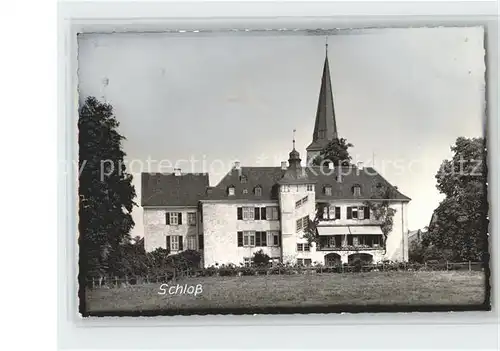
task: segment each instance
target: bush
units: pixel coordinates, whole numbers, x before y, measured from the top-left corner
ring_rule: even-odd
[[[253,260],[254,265],[259,266],[269,266],[270,260],[271,259],[268,255],[264,253],[262,249],[254,253]]]

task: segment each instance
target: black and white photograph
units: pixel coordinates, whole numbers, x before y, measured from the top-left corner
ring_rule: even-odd
[[[485,29],[481,26],[372,28],[267,31],[254,30],[86,33],[78,34],[78,163],[78,289],[79,311],[84,317],[255,314],[481,311],[490,311],[490,279],[487,122]]]

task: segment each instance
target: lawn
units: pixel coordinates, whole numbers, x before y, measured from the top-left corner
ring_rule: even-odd
[[[331,306],[382,306],[395,305],[402,306],[477,305],[483,303],[485,296],[485,278],[483,272],[368,272],[362,273],[328,274],[315,274],[225,277],[210,277],[188,278],[168,283],[169,287],[177,288],[177,284],[181,287],[178,294],[169,294],[167,286],[164,295],[159,294],[161,284],[148,284],[117,288],[98,288],[87,292],[87,310],[92,313],[116,311],[173,311],[186,310],[246,308],[289,308]],[[180,292],[186,287],[194,290],[197,284],[202,284],[196,295]]]

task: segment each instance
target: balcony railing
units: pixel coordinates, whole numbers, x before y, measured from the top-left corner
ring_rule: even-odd
[[[363,251],[374,250],[383,250],[383,247],[379,246],[358,245],[336,246],[325,246],[319,245],[317,249],[317,251],[358,251],[365,250]]]

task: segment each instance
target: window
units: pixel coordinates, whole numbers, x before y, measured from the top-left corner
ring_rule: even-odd
[[[310,217],[306,216],[302,218],[301,218],[296,221],[296,228],[297,232],[307,228],[309,223],[309,218]]]
[[[303,244],[303,247],[304,251],[310,251],[310,245],[308,243],[304,243],[306,244]]]
[[[326,220],[330,220],[341,219],[341,207],[339,206],[327,206],[326,204],[323,208],[323,217],[322,219]]]
[[[361,207],[348,207],[347,210],[347,219],[370,219],[370,211],[369,207],[363,206],[359,206]]]
[[[307,184],[307,191],[314,191],[314,188],[312,184]]]
[[[353,195],[356,196],[360,196],[361,194],[361,187],[359,185],[355,185],[354,187],[353,185]]]
[[[301,243],[297,243],[297,250],[298,252],[302,252],[303,250],[303,244]]]
[[[179,241],[179,236],[171,236],[170,245],[171,243],[170,247],[171,251],[178,251],[179,249],[179,245],[180,239]]]
[[[254,219],[255,216],[254,209],[253,207],[243,207],[243,220],[249,220]]]
[[[278,207],[266,207],[266,216],[267,220],[277,220],[279,219],[278,212]]]
[[[307,266],[311,266],[312,264],[312,260],[310,259],[304,259],[304,265]]]
[[[167,212],[166,215],[166,224],[169,225],[178,225],[182,224],[182,213],[178,212]]]
[[[187,239],[187,246],[188,250],[196,250],[196,243],[197,239],[196,236],[188,236]]]
[[[255,232],[249,231],[244,231],[243,234],[243,246],[246,247],[251,247],[255,246]]]
[[[283,185],[281,189],[282,189],[282,192],[290,192],[290,186],[288,185]]]
[[[235,194],[235,188],[231,186],[231,187],[228,188],[228,195],[230,196],[234,196]]]
[[[347,219],[358,219],[358,207],[347,207]]]
[[[244,266],[246,267],[250,267],[252,262],[252,258],[246,257],[244,259]]]
[[[196,213],[189,213],[187,214],[188,224],[191,226],[196,226]]]
[[[244,190],[243,188],[243,194],[247,194],[248,192],[249,191],[245,188]]]
[[[267,234],[265,231],[259,232],[256,232],[255,241],[255,246],[267,246]]]
[[[275,231],[271,231],[267,233],[268,236],[267,241],[267,245],[270,246],[279,246],[279,232]]]
[[[332,188],[330,186],[326,186],[324,189],[324,191],[325,195],[330,196],[332,195]]]
[[[303,264],[303,259],[298,258],[297,261],[297,265],[302,266]]]
[[[245,175],[241,175],[243,176],[240,176],[240,182],[243,183],[247,183],[247,177]]]
[[[260,186],[256,186],[258,187],[255,187],[254,192],[256,196],[261,196],[262,194],[262,188]]]

